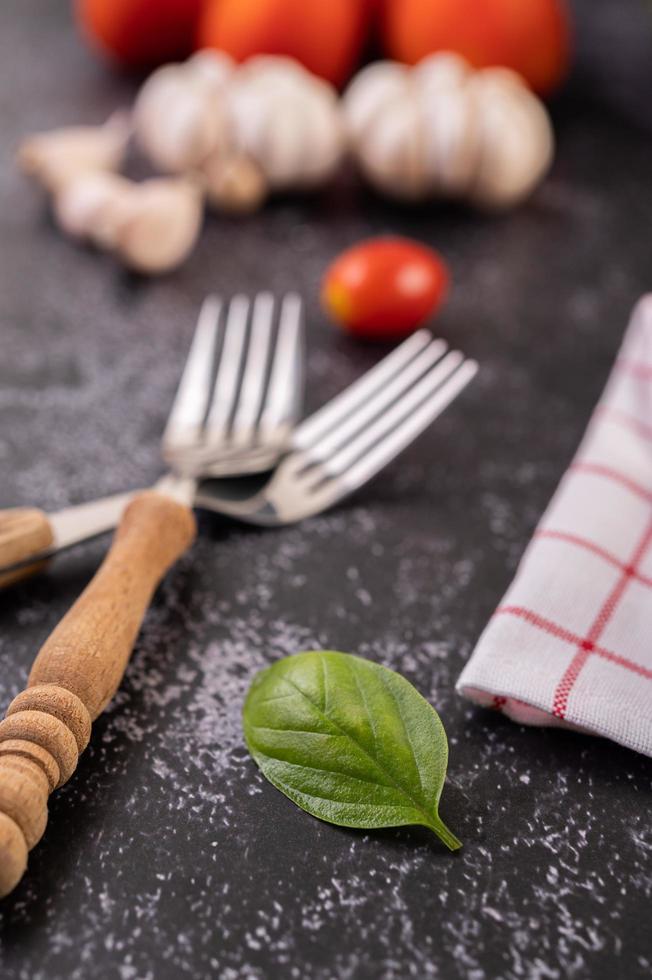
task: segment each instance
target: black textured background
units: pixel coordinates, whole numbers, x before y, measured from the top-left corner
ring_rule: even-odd
[[[134,83],[111,75],[77,42],[62,0],[2,0],[0,15],[0,506],[30,502],[50,509],[155,480],[160,471],[157,444],[201,298],[209,291],[300,288],[308,300],[310,408],[329,397],[371,365],[380,353],[345,339],[326,322],[316,303],[318,281],[328,259],[361,236],[390,229],[414,235],[441,248],[451,263],[456,288],[436,329],[481,361],[482,374],[463,398],[385,474],[346,505],[326,516],[278,532],[253,530],[203,516],[200,539],[159,590],[121,689],[69,784],[51,799],[49,826],[17,891],[0,905],[0,972],[4,980],[174,980],[180,978],[355,980],[635,978],[651,976],[651,761],[605,741],[551,730],[528,730],[462,702],[452,687],[576,446],[606,377],[633,303],[652,283],[652,149],[650,137],[631,120],[649,118],[648,60],[639,56],[649,23],[643,2],[578,2],[580,62],[575,81],[554,109],[560,149],[552,176],[524,209],[498,220],[451,209],[397,210],[360,191],[350,177],[316,200],[278,202],[259,216],[239,223],[210,217],[196,255],[176,274],[152,283],[128,277],[107,258],[75,247],[54,231],[38,194],[16,175],[11,156],[21,134],[70,122],[97,121],[131,97]],[[356,833],[327,826],[303,814],[259,777],[242,744],[238,712],[252,673],[279,656],[313,646],[355,651],[402,671],[440,711],[450,736],[451,763],[441,814],[466,844],[454,857],[423,831]],[[0,692],[3,706],[21,689],[35,651],[93,573],[103,552],[103,541],[61,558],[48,574],[0,596]]]

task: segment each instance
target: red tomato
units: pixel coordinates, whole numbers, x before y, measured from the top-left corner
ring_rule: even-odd
[[[75,0],[75,8],[78,22],[91,41],[115,59],[130,67],[152,67],[165,62],[188,56],[193,50],[198,19],[204,0]]]
[[[275,54],[293,57],[314,73],[339,86],[349,78],[360,59],[369,21],[368,0],[243,0],[207,0],[199,26],[198,46],[224,50],[239,62],[257,54]]]
[[[498,65],[509,67],[521,74],[536,92],[546,96],[557,89],[568,73],[571,52],[570,21],[567,0],[385,0],[382,11],[382,30],[385,49],[389,57],[412,64],[437,51],[451,51],[461,54],[477,68]]]
[[[408,335],[439,308],[447,291],[449,276],[446,264],[436,251],[410,239],[399,237],[380,237],[362,242],[343,252],[328,269],[322,283],[322,302],[327,311],[349,331],[357,336],[372,340],[396,339]]]

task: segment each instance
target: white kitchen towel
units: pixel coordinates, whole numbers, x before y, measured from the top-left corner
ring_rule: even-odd
[[[652,757],[652,293],[638,303],[607,386],[575,458],[561,482],[521,562],[514,581],[480,639],[456,686],[458,691],[479,704],[497,708],[520,724],[563,725],[607,737]]]

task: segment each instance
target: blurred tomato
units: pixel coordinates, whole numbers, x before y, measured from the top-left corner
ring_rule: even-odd
[[[204,0],[75,0],[76,15],[80,25],[93,44],[118,61],[131,67],[152,67],[168,61],[187,57],[194,48],[199,13],[204,4]]]
[[[239,61],[258,54],[286,55],[294,58],[311,71],[337,85],[344,83],[355,68],[360,57],[370,13],[368,0],[208,0],[201,18],[198,35],[198,47],[211,47],[224,50]]]
[[[413,65],[431,52],[453,51],[462,55],[475,67],[506,66],[520,73],[535,91],[545,95],[557,88],[568,72],[570,56],[570,39],[569,16],[566,0],[384,0],[382,11],[384,45],[388,56]]]
[[[394,339],[408,335],[441,306],[447,290],[449,277],[445,262],[435,250],[409,239],[400,237],[380,237],[362,242],[343,252],[328,269],[322,284],[322,302],[326,310],[352,334],[372,340]]]

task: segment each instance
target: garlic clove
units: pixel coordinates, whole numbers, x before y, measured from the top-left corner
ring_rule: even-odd
[[[186,61],[184,66],[191,75],[193,79],[201,84],[214,96],[219,96],[228,84],[236,68],[235,62],[226,52],[209,49],[204,49],[196,53]]]
[[[478,205],[491,209],[502,209],[514,206],[527,197],[544,177],[552,162],[554,151],[554,135],[548,114],[540,100],[522,85],[517,86],[497,84],[491,78],[488,85],[480,72],[473,84],[478,123],[482,144],[476,175],[470,191],[471,200]]]
[[[296,173],[296,184],[307,188],[319,186],[327,182],[335,174],[343,155],[345,144],[345,137],[342,119],[336,103],[332,102],[329,98],[318,97],[310,99],[310,104],[306,104],[304,108],[305,127],[303,140],[310,146],[310,152],[305,153]]]
[[[339,117],[329,101],[307,92],[305,88],[298,87],[275,99],[270,97],[263,109],[265,117],[261,129],[245,128],[244,144],[263,170],[271,188],[275,190],[292,189],[317,185],[329,177],[341,158],[343,143]],[[260,137],[267,130],[269,136],[265,141]]]
[[[82,174],[59,189],[54,198],[54,213],[59,226],[68,234],[114,252],[130,267],[146,273],[165,272],[179,264],[191,250],[199,233],[202,214],[201,194],[199,188],[189,181],[176,179],[153,179],[139,184],[114,174],[98,172]]]
[[[197,168],[215,148],[222,137],[224,121],[212,84],[207,82],[205,73],[198,71],[192,72],[184,65],[167,65],[154,72],[144,84],[136,100],[134,111],[134,123],[138,145],[156,167],[167,173],[183,173]]]
[[[384,112],[390,100],[407,96],[409,88],[409,69],[403,65],[393,61],[379,61],[364,68],[356,75],[345,91],[342,102],[343,117],[349,140],[353,143],[364,138],[366,131]]]
[[[426,56],[412,69],[411,78],[424,92],[433,91],[439,92],[456,88],[463,87],[473,74],[473,70],[465,58],[455,53],[443,51]]]
[[[55,193],[53,199],[53,211],[56,222],[65,233],[75,238],[92,240],[99,244],[109,244],[97,238],[97,231],[103,220],[103,215],[112,215],[112,221],[116,221],[116,216],[132,185],[130,181],[111,173],[99,171],[80,174],[60,187]]]
[[[380,123],[370,128],[359,151],[359,162],[364,172],[375,185],[386,193],[398,199],[413,201],[421,199],[429,192],[431,177],[425,167],[422,136],[422,119],[418,104],[413,100],[395,98],[387,107],[386,113]]]
[[[131,122],[128,112],[120,111],[115,113],[101,126],[70,127],[32,136],[23,141],[19,148],[17,157],[19,166],[24,173],[40,182],[46,189],[53,192],[80,174],[92,171],[113,171],[119,169],[124,160],[131,132]]]
[[[107,251],[113,251],[118,247],[122,230],[137,212],[139,207],[138,196],[138,184],[125,178],[120,180],[120,184],[114,184],[93,216],[87,234],[88,240],[97,247]]]
[[[268,116],[269,93],[259,93],[254,87],[244,84],[237,78],[229,89],[226,98],[226,106],[233,152],[255,158],[264,170],[262,159],[257,158],[262,155],[263,135],[267,130]]]
[[[271,190],[283,190],[315,186],[327,180],[340,162],[343,151],[343,133],[335,90],[327,83],[313,76],[292,59],[269,56],[259,56],[249,60],[236,73],[226,94],[229,132],[232,152],[250,157],[259,166]]]
[[[250,140],[250,149],[265,173],[271,187],[275,190],[281,190],[292,185],[302,173],[306,150],[306,142],[304,138],[306,121],[300,96],[295,92],[288,91],[277,104],[273,113],[273,138],[265,141],[257,140]],[[271,119],[267,119],[265,128],[270,129]]]
[[[149,274],[159,274],[169,271],[182,263],[192,250],[197,240],[202,222],[202,196],[197,184],[183,179],[161,178],[146,181],[136,186],[127,217],[117,230],[115,246],[116,255],[129,267],[137,271]]]
[[[473,73],[467,62],[458,55],[443,53],[430,56],[418,64],[413,72],[414,96],[419,102],[423,121],[422,131],[424,166],[431,176],[430,192],[447,197],[461,197],[466,193],[477,167],[480,144],[473,101],[469,96],[468,84]]]
[[[234,155],[224,158],[221,154],[217,154],[204,163],[202,171],[206,184],[206,190],[209,202],[219,210],[234,214],[245,214],[257,211],[263,204],[268,194],[268,183],[261,169],[256,162],[246,155]]]

